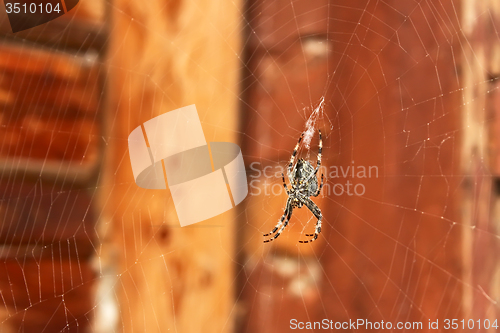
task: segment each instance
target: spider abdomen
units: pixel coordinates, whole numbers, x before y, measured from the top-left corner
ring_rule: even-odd
[[[316,177],[315,176],[308,182],[307,192],[306,196],[310,197],[311,196],[315,193],[316,193],[318,186],[318,182]]]
[[[302,159],[298,159],[296,167],[294,177],[294,184],[304,191],[301,191],[304,197],[309,197],[313,195],[317,191],[318,185],[318,181],[315,174],[315,169],[310,162]]]

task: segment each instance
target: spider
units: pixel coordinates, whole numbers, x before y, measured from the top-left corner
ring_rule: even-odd
[[[277,224],[271,232],[263,236],[274,236],[264,241],[264,243],[270,242],[279,237],[288,224],[292,214],[294,207],[300,208],[304,205],[310,210],[317,219],[317,221],[314,234],[305,234],[309,237],[314,236],[312,239],[298,242],[303,243],[308,243],[316,240],[321,231],[322,215],[321,211],[315,203],[309,198],[312,196],[317,197],[322,189],[324,177],[322,173],[321,178],[321,183],[318,189],[318,184],[317,173],[321,165],[322,149],[322,141],[321,132],[319,129],[319,145],[316,168],[313,167],[310,162],[300,158],[292,169],[300,143],[305,133],[300,136],[290,159],[287,170],[287,175],[292,188],[289,190],[286,184],[284,174],[282,174],[283,185],[288,196],[285,207],[284,213]]]

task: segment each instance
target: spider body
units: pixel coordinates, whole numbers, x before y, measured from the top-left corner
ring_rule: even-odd
[[[313,174],[314,176],[315,169],[310,162],[303,159],[298,159],[296,167],[293,176],[292,188],[290,191],[290,195],[295,195],[295,202],[301,202],[298,198],[304,197],[308,197],[313,196],[316,192],[318,188],[318,181],[315,176],[311,177]],[[300,204],[299,208],[302,206]]]
[[[310,162],[303,159],[298,159],[294,167],[293,165],[299,146],[304,134],[300,136],[290,159],[287,171],[288,178],[291,185],[291,190],[287,187],[283,173],[282,176],[283,184],[288,197],[284,213],[278,223],[272,231],[264,236],[274,236],[263,242],[269,242],[277,238],[283,231],[288,224],[294,208],[300,208],[304,205],[309,209],[317,219],[315,234],[306,234],[306,236],[313,236],[313,239],[298,242],[303,243],[307,243],[316,240],[321,230],[322,212],[310,198],[318,196],[323,186],[323,173],[321,176],[321,183],[318,188],[317,173],[321,165],[322,147],[322,142],[321,131],[319,131],[319,146],[316,169]]]

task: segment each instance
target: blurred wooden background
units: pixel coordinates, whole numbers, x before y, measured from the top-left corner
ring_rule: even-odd
[[[488,318],[492,322],[498,317],[499,279],[498,248],[498,150],[497,121],[500,105],[496,99],[500,42],[497,35],[500,14],[497,2],[447,1],[415,3],[399,1],[380,2],[350,1],[348,5],[335,1],[255,1],[247,3],[250,35],[247,43],[244,121],[244,143],[247,163],[258,162],[264,167],[285,163],[306,121],[299,110],[316,106],[322,95],[326,97],[326,118],[321,124],[327,138],[323,143],[324,165],[351,165],[378,166],[382,178],[362,180],[367,189],[364,196],[333,196],[316,200],[325,214],[321,239],[311,245],[297,246],[297,240],[304,237],[302,225],[315,222],[310,213],[293,214],[297,226],[270,246],[260,244],[261,233],[271,229],[282,214],[285,196],[252,197],[247,200],[245,244],[246,252],[241,261],[242,308],[245,315],[240,327],[244,332],[286,332],[291,318],[304,322],[327,318],[338,322],[361,318],[371,321],[423,321],[450,318]],[[325,83],[332,81],[325,93]]]
[[[241,283],[246,314],[240,331],[253,332],[288,332],[291,317],[301,321],[320,321],[324,318],[340,321],[360,318],[372,321],[423,321],[450,318],[497,318],[499,293],[498,234],[499,230],[497,172],[498,139],[496,125],[500,105],[496,99],[499,52],[498,30],[500,14],[496,3],[475,1],[445,1],[414,4],[398,1],[383,2],[351,1],[347,7],[336,1],[253,1],[248,4],[248,20],[251,33],[246,51],[248,69],[245,96],[245,149],[248,163],[255,161],[270,166],[286,163],[290,150],[305,125],[298,111],[304,106],[314,106],[325,94],[327,120],[323,124],[326,135],[323,152],[325,165],[349,165],[378,166],[382,178],[362,180],[367,189],[364,196],[332,196],[319,202],[325,215],[322,239],[309,246],[296,246],[304,230],[298,227],[286,238],[274,243],[271,250],[259,243],[260,233],[272,228],[282,213],[285,197],[252,197],[247,202],[248,230],[245,236],[247,254],[242,261]],[[293,217],[305,224],[311,218],[306,214]],[[309,47],[314,44],[328,44],[327,48]],[[307,50],[327,49],[322,55]],[[332,82],[326,93],[324,84],[329,78]],[[261,227],[263,216],[268,223],[265,229]]]
[[[499,319],[500,271],[498,260],[500,225],[500,156],[499,121],[500,7],[495,0],[452,0],[415,3],[406,1],[304,1],[190,1],[84,0],[69,14],[36,28],[12,35],[3,10],[0,16],[0,193],[0,331],[4,332],[115,332],[286,332],[291,318],[303,321],[366,319],[373,321],[423,321],[448,318]],[[240,142],[247,166],[256,161],[260,168],[285,165],[309,114],[303,109],[314,107],[323,96],[326,101],[324,116],[317,124],[324,134],[323,164],[377,166],[381,176],[363,180],[367,192],[362,196],[321,196],[314,199],[324,214],[323,231],[316,243],[297,246],[305,231],[312,231],[311,214],[304,209],[294,211],[292,223],[277,241],[264,245],[262,234],[271,230],[284,210],[285,196],[250,196],[236,209],[192,227],[180,228],[168,191],[142,190],[135,185],[128,160],[127,138],[130,131],[152,117],[188,104],[196,104],[207,140]],[[310,147],[314,161],[317,142],[315,136]]]
[[[104,147],[102,143],[105,83],[104,52],[107,35],[104,26],[104,3],[97,1],[91,5],[85,1],[71,12],[47,24],[14,34],[10,30],[2,2],[0,6],[0,137],[2,143],[0,147],[0,236],[1,246],[0,291],[2,303],[0,310],[0,332],[51,332],[88,330],[92,322],[94,305],[94,294],[99,273],[91,265],[99,242],[96,233],[98,213],[93,204]]]

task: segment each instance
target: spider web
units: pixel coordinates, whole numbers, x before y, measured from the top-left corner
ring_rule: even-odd
[[[0,325],[5,332],[29,330],[32,310],[59,302],[43,331],[48,331],[53,318],[63,318],[58,331],[78,331],[80,326],[95,332],[170,330],[178,332],[218,331],[251,332],[290,331],[291,322],[347,322],[361,319],[394,324],[422,322],[423,331],[429,331],[429,322],[439,320],[438,331],[444,330],[445,319],[465,320],[466,331],[482,332],[499,317],[500,269],[495,256],[499,249],[498,168],[496,163],[498,90],[499,8],[494,2],[458,1],[387,1],[327,2],[303,8],[296,2],[285,3],[282,10],[273,0],[258,3],[217,3],[207,17],[228,6],[237,12],[242,25],[221,39],[230,45],[235,37],[243,35],[242,52],[235,48],[232,53],[241,70],[240,124],[223,120],[229,116],[211,108],[218,103],[210,87],[206,88],[207,110],[200,112],[203,127],[211,133],[207,140],[224,142],[230,136],[240,141],[247,169],[250,196],[230,214],[215,223],[209,221],[187,228],[177,228],[173,203],[164,192],[139,190],[131,176],[126,145],[129,131],[181,101],[192,104],[190,92],[180,98],[172,87],[164,85],[166,76],[175,82],[190,65],[207,74],[218,66],[216,47],[206,51],[207,61],[193,62],[181,59],[165,73],[161,64],[173,61],[167,52],[186,56],[182,42],[204,32],[185,24],[174,33],[168,23],[150,24],[168,21],[168,13],[180,10],[174,5],[155,4],[158,15],[146,16],[139,5],[129,8],[124,2],[106,2],[107,15],[119,19],[124,34],[115,34],[117,50],[140,49],[143,45],[128,44],[130,35],[140,30],[165,47],[139,50],[152,58],[135,66],[90,57],[113,75],[134,81],[118,108],[133,100],[140,100],[140,109],[123,114],[106,109],[106,131],[90,134],[83,129],[55,128],[56,133],[70,132],[103,142],[104,152],[115,157],[104,161],[93,186],[57,188],[47,186],[42,175],[35,177],[36,191],[15,193],[10,184],[3,190],[1,202],[22,206],[19,211],[35,215],[46,205],[51,209],[59,199],[65,203],[65,211],[52,213],[60,220],[59,230],[71,230],[64,240],[43,239],[45,220],[40,228],[17,229],[14,218],[4,213],[4,229],[32,235],[37,247],[13,242],[2,244],[4,269],[0,294],[4,305]],[[298,240],[312,232],[316,220],[307,209],[294,209],[290,224],[276,241],[264,245],[262,235],[270,231],[282,215],[286,198],[280,178],[300,133],[306,132],[298,154],[315,165],[318,128],[323,134],[322,172],[326,181],[321,195],[313,200],[323,212],[322,232],[317,242],[299,245]],[[83,193],[90,194],[85,210],[96,215],[97,224],[89,227],[85,219],[75,225],[61,218],[78,210],[71,201]],[[92,291],[92,304],[80,315],[74,315],[65,300],[81,289]],[[82,256],[75,244],[79,229],[91,240],[90,256]],[[320,35],[303,27],[304,17],[323,13],[316,22],[325,28]],[[72,258],[71,273],[58,272],[64,247]],[[47,163],[47,157],[36,155],[37,142],[23,141],[32,155]],[[74,175],[60,170],[49,176],[69,183]],[[42,293],[47,277],[60,277],[61,287],[51,278],[50,296]],[[206,8],[193,0],[178,6],[192,6],[194,14]],[[5,169],[2,180],[13,183],[20,177]],[[48,271],[41,271],[42,253],[52,262]],[[68,145],[65,150],[82,157],[88,152]],[[230,94],[236,89],[225,82],[217,83]],[[211,316],[220,324],[214,328],[204,326]],[[291,19],[282,20],[284,10],[292,10]],[[21,184],[32,181],[29,171],[21,179]],[[182,263],[197,263],[192,271]],[[93,275],[84,270],[90,261]],[[39,288],[34,291],[27,286],[34,282]],[[109,55],[110,59],[120,59],[120,53]],[[59,51],[49,44],[47,51]],[[268,37],[263,30],[277,33]],[[202,314],[203,320],[189,315]]]

